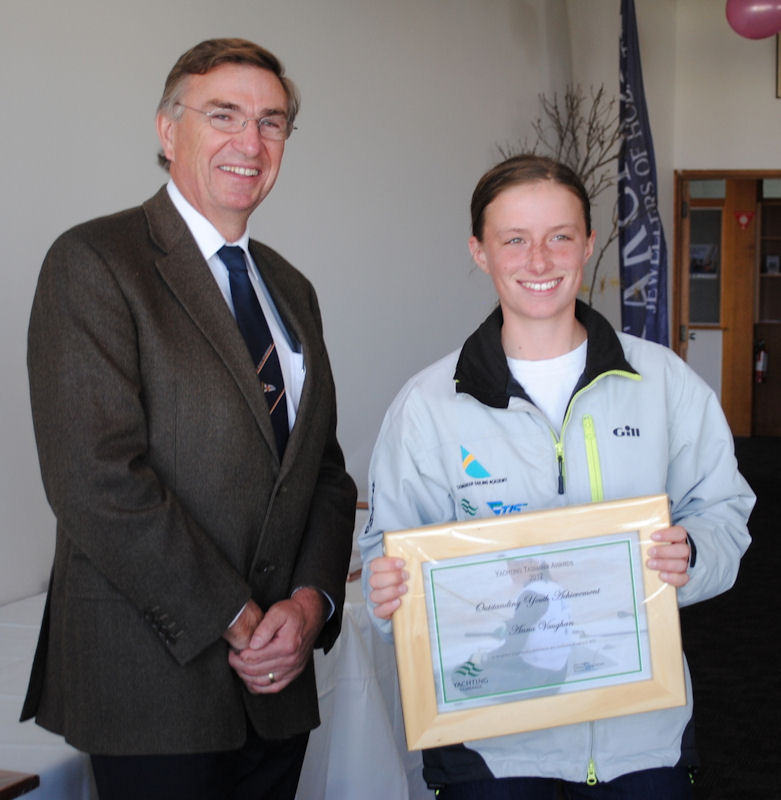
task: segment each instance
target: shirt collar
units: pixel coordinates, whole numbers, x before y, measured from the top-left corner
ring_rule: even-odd
[[[228,244],[239,246],[248,254],[249,233],[246,229],[241,237],[234,242],[228,243],[211,222],[193,207],[180,191],[171,178],[167,185],[167,191],[174,205],[184,220],[202,254],[207,261],[212,258],[223,245]]]

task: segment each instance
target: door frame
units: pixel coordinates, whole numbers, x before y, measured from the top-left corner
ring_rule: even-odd
[[[722,330],[721,402],[734,436],[751,436],[752,382],[752,366],[757,275],[758,211],[758,182],[764,179],[781,179],[781,170],[675,170],[675,191],[672,332],[673,350],[686,360],[689,330],[717,328]],[[694,180],[726,180],[727,186],[723,204],[722,231],[720,325],[691,325],[688,320],[689,288],[688,183]],[[748,211],[752,216],[747,226],[741,227],[737,219],[737,211]]]

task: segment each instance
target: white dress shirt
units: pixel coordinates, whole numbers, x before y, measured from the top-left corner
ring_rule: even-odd
[[[188,227],[206,261],[231,312],[235,316],[227,268],[218,255],[219,249],[225,244],[241,247],[247,260],[249,276],[276,346],[285,385],[289,428],[293,427],[305,378],[306,370],[299,343],[295,341],[287,330],[248,250],[249,235],[247,230],[236,242],[227,242],[214,226],[186,200],[172,179],[167,185],[169,196]]]

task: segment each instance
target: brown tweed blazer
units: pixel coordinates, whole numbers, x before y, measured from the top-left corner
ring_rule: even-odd
[[[31,717],[84,751],[109,754],[184,753],[236,748],[245,740],[245,710],[262,736],[284,737],[315,727],[319,721],[312,663],[296,682],[276,696],[251,696],[228,666],[223,631],[250,595],[264,609],[299,586],[317,586],[335,600],[336,608],[317,645],[330,648],[339,632],[357,495],[336,439],[335,393],[315,293],[310,283],[274,251],[253,240],[250,249],[290,333],[301,343],[307,370],[297,418],[280,465],[267,408],[244,341],[196,244],[164,188],[141,207],[80,225],[57,239],[41,269],[29,326],[28,361],[32,409],[44,487],[58,523],[48,619],[43,624],[23,717]]]

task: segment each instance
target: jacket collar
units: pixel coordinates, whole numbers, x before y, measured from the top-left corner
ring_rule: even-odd
[[[531,401],[523,388],[511,374],[501,343],[501,331],[503,320],[502,309],[498,306],[466,341],[461,351],[454,376],[456,383],[456,392],[469,394],[485,405],[496,408],[507,408],[510,397],[519,397]],[[615,332],[609,323],[603,316],[581,301],[576,300],[575,316],[586,328],[588,339],[585,369],[575,388],[576,392],[604,372],[616,370],[637,374],[625,357],[623,349]]]

